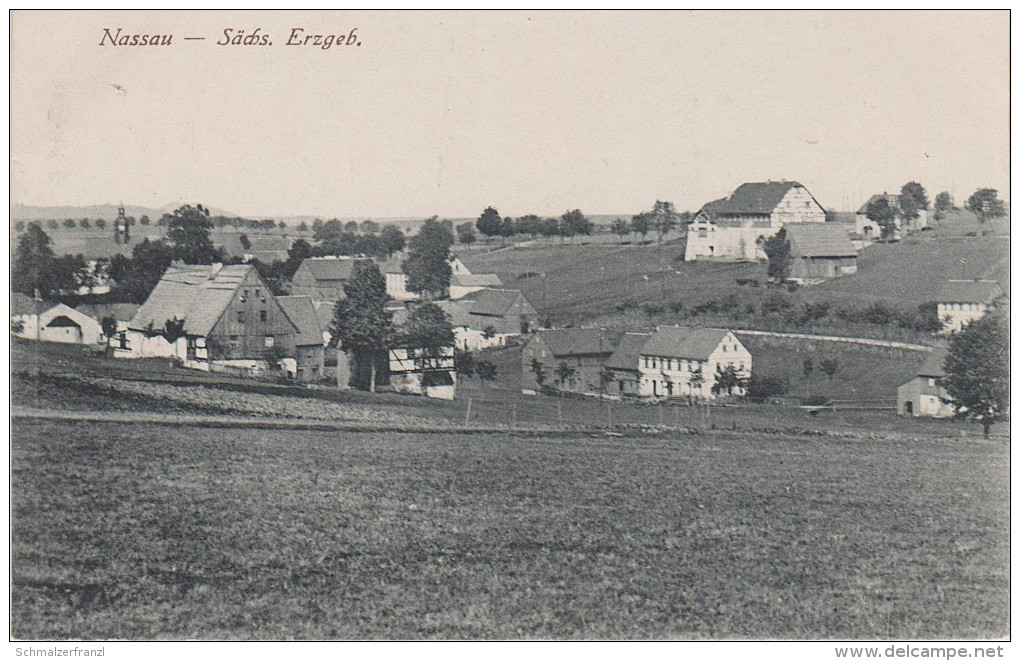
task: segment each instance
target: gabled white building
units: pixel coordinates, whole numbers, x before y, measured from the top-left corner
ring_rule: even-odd
[[[740,261],[765,260],[766,256],[758,244],[759,239],[769,239],[787,223],[825,223],[825,210],[804,186],[794,181],[744,183],[729,197],[709,202],[698,211],[688,229],[685,260],[712,259]]]
[[[720,329],[668,326],[661,326],[640,348],[638,368],[639,376],[638,389],[639,395],[647,397],[674,398],[690,396],[703,399],[713,399],[719,394],[744,395],[743,391],[738,387],[727,393],[714,393],[718,375],[731,365],[741,378],[750,378],[752,366],[752,358],[750,353],[731,331]],[[700,386],[697,378],[700,373]]]

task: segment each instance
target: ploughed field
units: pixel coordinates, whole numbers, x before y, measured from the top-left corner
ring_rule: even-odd
[[[15,420],[12,429],[12,637],[26,638],[978,638],[1008,636],[1007,450],[1002,441],[873,439],[859,440],[737,432],[698,435],[550,436],[413,434],[183,428],[151,424],[79,423]]]

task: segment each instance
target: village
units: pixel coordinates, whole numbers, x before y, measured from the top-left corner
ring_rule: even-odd
[[[409,393],[450,400],[458,398],[458,379],[499,380],[499,369],[486,355],[494,351],[519,351],[514,381],[525,396],[559,395],[685,403],[765,401],[824,408],[833,398],[785,398],[788,388],[755,370],[755,357],[742,340],[753,334],[798,337],[747,325],[719,326],[690,319],[590,324],[584,318],[550,319],[543,275],[541,302],[506,284],[497,272],[475,273],[464,263],[493,252],[509,252],[523,271],[534,249],[564,241],[609,235],[619,239],[640,236],[630,250],[642,251],[646,232],[658,232],[660,247],[671,251],[681,288],[688,263],[760,265],[762,277],[743,280],[779,291],[867,275],[857,262],[876,243],[891,250],[885,259],[895,260],[898,244],[969,214],[984,236],[1006,213],[994,190],[982,189],[967,202],[968,211],[955,210],[947,193],[939,194],[934,211],[922,185],[910,181],[899,194],[876,193],[854,213],[829,212],[797,181],[742,183],[730,196],[704,204],[696,213],[679,213],[667,201],[626,220],[596,226],[578,211],[544,221],[536,217],[502,219],[491,206],[474,222],[429,221],[408,226],[409,240],[395,225],[384,228],[373,222],[316,221],[307,240],[307,222],[299,229],[269,221],[247,221],[248,230],[217,234],[221,243],[213,246],[210,234],[216,227],[238,230],[222,217],[212,220],[206,208],[186,206],[160,219],[168,235],[130,244],[132,230],[142,230],[121,206],[105,234],[119,250],[115,259],[78,257],[78,272],[70,271],[71,286],[49,285],[49,301],[40,297],[41,282],[23,282],[11,301],[12,333],[22,340],[82,345],[84,352],[121,359],[164,358],[183,368],[321,387]],[[924,356],[895,392],[880,392],[869,400],[841,402],[844,408],[893,408],[900,415],[951,418],[958,412],[942,383],[947,341],[968,324],[1005,307],[1005,292],[994,278],[932,280],[929,307],[913,324],[924,341],[913,344]],[[161,259],[169,262],[135,304],[117,294],[135,284],[132,269],[122,267],[114,279],[110,268],[130,250],[140,262],[156,241],[166,244]],[[15,271],[48,239],[39,221],[18,225]],[[338,316],[337,305],[371,284],[373,275],[384,288]],[[816,332],[803,337],[810,343],[884,344],[879,338],[832,338]],[[373,338],[357,337],[344,327],[367,324],[365,312],[378,307]],[[101,234],[108,223],[98,218],[89,235]],[[837,371],[832,358],[820,362],[817,369]],[[660,285],[658,295],[665,300],[676,292]],[[804,375],[814,368],[807,357]]]

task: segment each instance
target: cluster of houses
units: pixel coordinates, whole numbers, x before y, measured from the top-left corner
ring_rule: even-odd
[[[719,395],[744,395],[741,383],[725,383],[720,377],[728,371],[741,382],[751,376],[752,356],[731,330],[674,326],[660,326],[652,333],[628,333],[597,328],[576,328],[541,330],[534,334],[522,350],[522,393],[532,395],[548,390],[615,397],[629,396],[660,399],[681,398],[712,399]]]
[[[200,370],[252,374],[264,369],[271,354],[292,377],[309,383],[327,379],[325,348],[329,345],[335,302],[341,299],[358,262],[372,258],[340,256],[304,259],[291,280],[289,296],[274,296],[251,264],[171,265],[142,306],[122,304],[69,306],[48,304],[14,293],[11,303],[12,329],[21,337],[43,341],[105,346],[116,358],[169,357]],[[522,352],[522,391],[527,394],[551,391],[617,396],[711,399],[720,395],[743,395],[740,386],[731,382],[751,376],[751,355],[730,330],[662,325],[653,332],[636,333],[593,328],[540,329],[539,314],[521,291],[506,288],[496,274],[474,274],[455,256],[450,259],[452,275],[447,292],[436,302],[452,321],[455,340],[426,371],[403,347],[394,347],[378,361],[380,386],[444,398],[455,397],[454,351],[475,350],[526,342]],[[852,218],[831,218],[808,190],[795,180],[743,183],[730,196],[704,204],[689,223],[684,260],[754,261],[766,259],[762,243],[784,228],[791,248],[789,280],[807,285],[857,272],[857,252],[882,233],[867,215],[868,205],[883,197],[894,209],[900,206],[899,195],[873,195]],[[937,296],[937,314],[949,334],[991,311],[1004,293],[995,281],[953,280],[946,283]],[[936,351],[917,376],[898,390],[898,411],[903,415],[946,416],[952,412],[939,385],[942,355]],[[378,263],[383,275],[395,326],[404,324],[420,297],[408,289],[400,254]],[[234,236],[222,247],[231,255],[268,262],[287,259],[287,237],[253,235],[244,245]],[[907,225],[897,224],[893,239],[928,226],[927,210]],[[336,383],[344,387],[352,377],[352,367],[338,351]],[[720,375],[731,376],[721,388]]]
[[[171,358],[190,368],[244,375],[255,374],[267,368],[267,355],[280,356],[279,363],[293,378],[310,383],[326,379],[325,350],[329,343],[335,302],[344,296],[344,287],[361,257],[332,257],[305,259],[293,277],[291,296],[275,296],[251,264],[171,265],[142,305],[83,305],[75,309],[63,304],[47,304],[17,293],[12,296],[11,318],[15,334],[26,339],[106,347],[117,358]],[[453,321],[456,348],[470,350],[507,344],[538,326],[538,314],[520,291],[505,289],[496,274],[473,274],[455,256],[450,260],[453,272],[447,298],[437,302]],[[379,385],[449,399],[455,393],[454,346],[448,347],[439,363],[425,370],[410,357],[406,348],[394,347],[382,365]],[[419,297],[407,290],[399,256],[382,264],[395,325],[403,324]],[[347,386],[351,368],[343,355],[338,353],[337,384]],[[104,319],[114,319],[116,328],[103,328]]]

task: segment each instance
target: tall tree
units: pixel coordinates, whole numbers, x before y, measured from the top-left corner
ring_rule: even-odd
[[[182,260],[188,264],[210,264],[218,258],[218,254],[213,245],[210,236],[213,225],[209,215],[209,211],[200,204],[195,207],[187,205],[175,210],[167,222],[167,238],[173,250],[173,258]]]
[[[351,278],[344,286],[344,298],[336,302],[333,321],[330,330],[332,336],[330,346],[348,353],[356,364],[367,360],[370,367],[369,391],[375,392],[377,355],[388,348],[393,331],[391,314],[385,310],[387,297],[385,280],[378,266],[372,261],[355,261]]]
[[[900,210],[904,220],[911,222],[917,219],[921,210],[928,210],[930,203],[926,191],[922,185],[915,181],[911,181],[902,186],[900,194]]]
[[[374,221],[365,219],[367,220],[361,221],[360,228],[363,233],[375,233],[379,232],[380,227],[378,223]]]
[[[789,277],[791,268],[791,248],[784,226],[776,234],[762,242],[762,248],[768,259],[767,274],[770,279],[781,283]]]
[[[40,226],[30,222],[26,231],[19,239],[11,275],[11,290],[32,296],[37,292],[44,297],[51,295],[55,287],[49,279],[49,268],[55,256],[51,247],[52,240]]]
[[[466,245],[470,245],[476,241],[475,226],[470,222],[465,222],[465,223],[458,225],[456,229],[459,242]]]
[[[988,315],[967,325],[952,337],[944,366],[946,375],[941,382],[956,410],[956,416],[981,422],[986,439],[993,423],[1005,419],[1008,413],[1009,401],[1009,348],[1008,331],[997,315]]]
[[[981,188],[969,197],[965,204],[965,208],[975,214],[982,223],[989,218],[993,218],[1000,217],[1005,215],[1005,208],[1004,204],[998,197],[998,190],[989,188]]]
[[[173,260],[173,249],[163,240],[151,241],[145,237],[142,242],[134,246],[130,262],[125,264],[116,259],[111,261],[111,276],[119,283],[114,293],[119,301],[141,304],[145,301]]]
[[[406,237],[399,227],[392,225],[387,225],[380,231],[380,239],[387,258],[404,249],[406,245]]]
[[[565,236],[586,235],[590,235],[592,231],[592,224],[588,218],[578,209],[566,211],[560,218],[561,233]]]
[[[427,220],[416,234],[409,240],[407,257],[401,266],[407,277],[407,287],[408,291],[420,294],[423,298],[440,297],[447,291],[452,273],[450,262],[450,248],[454,241],[452,234],[434,217]]]
[[[657,200],[654,204],[651,212],[652,218],[652,224],[659,236],[659,243],[663,241],[665,234],[674,229],[680,224],[680,216],[671,202]]]
[[[940,219],[944,217],[945,213],[953,209],[953,199],[951,194],[947,191],[942,191],[936,196],[934,204],[934,209],[936,217]]]
[[[427,372],[439,369],[447,356],[448,349],[454,346],[454,333],[450,317],[435,303],[425,302],[412,310],[401,332],[400,340],[407,350],[421,372],[424,381]],[[481,360],[475,363],[476,372]]]
[[[500,234],[502,230],[502,220],[497,210],[493,207],[489,206],[482,213],[476,221],[476,226],[479,232],[486,236],[496,236]]]
[[[528,214],[517,219],[516,224],[517,233],[527,234],[534,238],[542,232],[542,219],[538,216],[534,214]]]
[[[866,216],[881,228],[881,238],[886,239],[894,236],[898,227],[899,214],[896,208],[889,204],[888,200],[884,197],[880,197],[876,200],[869,203],[866,209]]]
[[[652,215],[648,212],[642,212],[632,217],[630,227],[632,232],[641,235],[643,244],[646,234],[652,229],[653,223]]]

